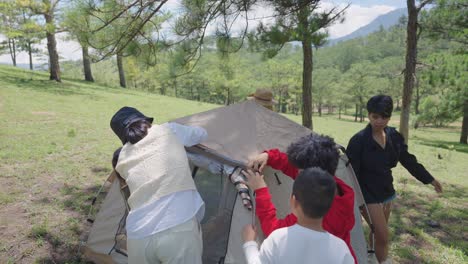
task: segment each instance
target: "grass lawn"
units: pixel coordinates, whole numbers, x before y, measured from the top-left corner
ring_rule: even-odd
[[[85,220],[91,199],[111,170],[110,160],[113,150],[121,144],[109,128],[109,120],[113,113],[124,105],[133,105],[149,115],[153,114],[157,123],[214,108],[219,106],[124,89],[112,88],[67,79],[61,84],[49,81],[47,74],[20,70],[0,65],[0,180],[0,257],[0,263],[83,263],[77,253],[80,237],[89,228]],[[399,194],[391,220],[392,238],[391,254],[396,263],[464,263],[468,261],[467,227],[468,213],[467,183],[468,159],[468,147],[458,144],[459,128],[448,128],[442,129],[422,128],[417,130],[411,130],[410,149],[434,176],[442,182],[445,192],[439,196],[428,186],[423,186],[400,167],[394,170],[396,187]],[[314,130],[335,137],[337,142],[345,146],[352,135],[363,128],[366,124],[340,120],[335,116],[314,117]],[[431,228],[427,223],[430,219],[440,222],[441,228]],[[287,115],[292,119],[299,122],[300,116]]]

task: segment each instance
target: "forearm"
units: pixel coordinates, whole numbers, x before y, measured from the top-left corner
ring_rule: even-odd
[[[434,178],[425,168],[422,164],[418,163],[418,162],[415,156],[411,154],[406,151],[405,151],[401,154],[400,159],[400,163],[407,169],[410,174],[421,182],[425,184],[427,184],[431,183],[434,179]]]
[[[246,259],[246,262],[249,264],[260,264],[260,253],[258,249],[258,244],[254,241],[248,241],[243,244],[243,248]]]
[[[298,174],[298,169],[290,163],[286,154],[282,152],[277,149],[272,149],[265,152],[268,154],[268,158],[267,165],[276,170],[280,170],[281,171],[286,175],[292,178],[293,179],[295,179]]]
[[[262,188],[257,190],[256,191],[256,213],[259,219],[265,237],[269,236],[273,231],[280,228],[290,226],[298,222],[294,215],[290,214],[286,218],[282,219],[278,219],[276,213],[276,209],[273,204],[271,200],[271,196],[267,188]]]

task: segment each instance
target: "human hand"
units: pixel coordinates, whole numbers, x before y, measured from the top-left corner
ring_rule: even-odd
[[[431,183],[431,185],[435,186],[434,187],[434,190],[438,193],[442,193],[443,191],[442,186],[438,181],[434,179]]]
[[[242,237],[244,242],[253,241],[255,241],[256,236],[256,232],[255,228],[252,224],[248,224],[244,226],[242,232]]]
[[[264,175],[260,174],[259,172],[255,172],[249,169],[247,171],[243,170],[242,169],[242,174],[246,177],[247,181],[246,184],[254,191],[256,190],[267,186],[264,180]]]
[[[267,165],[268,157],[268,153],[264,152],[249,160],[247,166],[255,171],[258,171],[263,172],[264,167]]]

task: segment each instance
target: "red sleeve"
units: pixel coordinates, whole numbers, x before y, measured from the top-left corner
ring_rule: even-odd
[[[266,238],[275,230],[280,228],[285,227],[291,226],[297,223],[297,218],[292,214],[287,215],[285,219],[278,219],[276,215],[276,209],[273,204],[271,200],[271,196],[267,187],[266,187],[255,190],[256,198],[256,213],[260,221],[261,227]]]
[[[264,151],[268,154],[268,158],[267,165],[276,170],[280,170],[281,171],[286,175],[294,179],[297,177],[298,173],[298,169],[295,167],[290,163],[286,154],[282,152],[277,149],[270,149],[272,150]]]
[[[330,233],[340,238],[345,241],[349,248],[356,262],[356,257],[352,248],[351,244],[351,240],[350,233],[355,224],[354,209],[354,190],[350,187],[340,179],[334,176],[335,181],[342,194],[343,195],[336,195],[334,199],[331,207],[327,214],[324,216],[323,223],[323,228]]]

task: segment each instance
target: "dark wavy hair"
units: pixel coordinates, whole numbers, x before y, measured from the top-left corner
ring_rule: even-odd
[[[144,119],[143,119],[133,122],[126,127],[124,131],[124,134],[126,141],[132,143],[130,144],[134,144],[138,142],[146,136],[148,132],[148,130],[151,126],[150,122]]]
[[[327,213],[331,206],[336,190],[336,183],[329,173],[317,167],[309,168],[304,170],[298,175],[293,184],[293,189],[292,193],[297,201],[298,201],[305,215],[311,218],[321,218]]]
[[[339,157],[339,153],[333,138],[328,136],[312,133],[303,137],[289,145],[287,151],[289,162],[299,169],[304,169],[312,167],[318,167],[326,171],[332,175],[335,173],[338,163]]]
[[[385,118],[389,118],[391,116],[393,109],[393,101],[391,97],[386,95],[377,95],[370,98],[367,103],[367,110],[369,114],[371,113],[375,113],[380,115]]]

